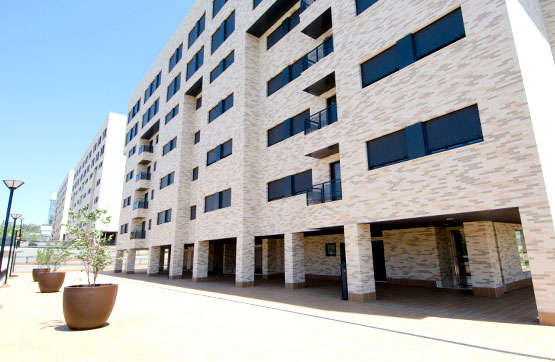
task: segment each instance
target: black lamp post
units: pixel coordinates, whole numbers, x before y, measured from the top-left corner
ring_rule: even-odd
[[[23,181],[13,180],[3,180],[6,186],[10,189],[10,193],[8,205],[6,215],[4,227],[0,252],[0,272],[1,270],[2,264],[6,239],[9,220],[10,215],[13,196],[14,191],[22,185],[23,185]],[[7,273],[7,268],[6,271]]]
[[[19,244],[21,240],[22,236],[22,229],[23,217],[20,217],[20,226],[18,236],[17,234],[14,240],[14,242],[15,242],[13,251],[12,260],[9,276],[11,276],[12,273],[14,269],[16,261],[16,255],[17,257],[16,251],[19,247]],[[19,241],[18,239],[19,236]]]
[[[7,284],[8,275],[10,272],[11,266],[10,262],[12,257],[12,250],[14,243],[15,239],[15,229],[17,222],[17,220],[23,215],[19,214],[10,214],[13,219],[13,223],[12,232],[11,236],[9,253],[5,279],[4,284]]]

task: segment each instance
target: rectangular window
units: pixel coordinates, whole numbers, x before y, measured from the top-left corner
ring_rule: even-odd
[[[253,0],[253,9],[257,7],[262,1],[263,0]]]
[[[120,234],[124,234],[128,233],[128,224],[123,224],[122,226],[121,224],[120,230]]]
[[[194,144],[198,144],[200,141],[200,131],[197,131],[194,135]]]
[[[203,64],[204,60],[204,47],[202,47],[193,57],[189,62],[187,65],[187,70],[186,79],[189,80]]]
[[[207,165],[208,166],[232,154],[232,139],[231,139],[226,142],[217,146],[217,147],[207,152]]]
[[[155,117],[158,112],[159,108],[159,99],[157,99],[145,113],[143,116],[142,123],[142,127],[144,127],[149,121]]]
[[[157,225],[163,224],[166,223],[171,222],[171,219],[172,209],[169,209],[158,213],[157,216]]]
[[[188,37],[188,48],[192,47],[191,46],[198,38],[201,35],[205,28],[205,14],[203,14],[201,18],[197,21],[194,28],[189,32]]]
[[[227,0],[213,0],[213,17],[215,17],[225,4],[226,4]]]
[[[231,188],[226,190],[222,191],[212,195],[205,197],[205,212],[213,211],[231,206]]]
[[[181,78],[181,74],[178,74],[167,88],[167,101],[173,97],[179,90],[180,88]]]
[[[197,167],[195,167],[192,172],[192,180],[194,181],[198,179],[199,168]]]
[[[196,218],[196,205],[194,205],[190,207],[190,220],[195,220]]]
[[[131,196],[128,197],[124,199],[123,200],[123,208],[124,208],[131,205]]]
[[[270,34],[268,35],[267,40],[267,49],[269,49],[284,37],[300,23],[300,10],[296,10],[290,17],[286,18],[278,28]]]
[[[163,147],[163,151],[162,155],[164,156],[165,155],[171,151],[176,147],[177,142],[177,138],[175,138],[173,139],[165,145]]]
[[[396,46],[392,46],[365,62],[361,65],[362,81],[362,86],[363,88],[399,70]]]
[[[406,140],[405,129],[389,134],[367,142],[367,148],[369,169],[377,168],[389,165],[406,160],[408,159],[407,142]]]
[[[136,146],[134,146],[129,150],[128,157],[129,158],[135,154],[136,152]]]
[[[154,79],[149,86],[145,91],[145,94],[143,104],[147,102],[147,101],[153,93],[157,90],[161,83],[161,71]]]
[[[169,64],[169,72],[171,72],[174,67],[178,64],[182,57],[183,44],[179,44],[181,45],[175,50],[174,54],[170,57]]]
[[[216,32],[212,35],[211,44],[211,53],[213,54],[234,31],[235,29],[235,11],[233,11],[228,18],[223,21],[221,25]]]
[[[126,176],[126,182],[127,182],[133,179],[133,176],[134,172],[132,169]]]
[[[221,60],[217,67],[213,69],[210,73],[210,83],[211,83],[215,80],[227,69],[234,63],[234,51],[233,51],[227,56]]]
[[[160,189],[162,189],[174,183],[174,172],[171,173],[161,178],[160,183]]]
[[[268,184],[268,202],[292,196],[306,193],[307,189],[312,186],[312,170],[308,170],[303,172],[270,182]]]
[[[268,147],[273,145],[295,135],[304,131],[305,125],[305,121],[310,118],[310,110],[308,109],[299,114],[283,122],[272,128],[267,131],[267,143]]]
[[[126,140],[125,145],[127,145],[138,133],[139,125],[138,121],[130,130],[127,134],[126,136]]]
[[[165,120],[165,124],[169,123],[169,122],[179,114],[179,104],[178,104],[166,115]]]
[[[233,107],[234,101],[234,95],[233,93],[221,101],[214,107],[209,111],[209,117],[208,121],[209,123],[213,121],[228,110]]]
[[[356,0],[356,12],[358,16],[360,14],[371,6],[375,4],[378,0]]]
[[[132,108],[128,114],[128,119],[127,123],[131,123],[130,122],[140,110],[141,99],[139,99],[135,105]],[[104,132],[103,136],[106,137],[106,130],[104,130]]]
[[[196,110],[200,109],[202,106],[202,97],[200,97],[196,99]]]

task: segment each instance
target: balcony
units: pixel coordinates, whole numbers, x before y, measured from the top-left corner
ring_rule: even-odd
[[[305,120],[305,136],[315,131],[332,124],[338,121],[337,112],[337,104],[332,104],[331,106],[315,114],[310,116],[310,118]]]
[[[307,53],[303,59],[305,59],[306,63],[303,62],[303,68],[306,67],[304,70],[308,69],[310,67],[315,64],[334,51],[333,38],[332,36],[324,40],[322,44],[321,44],[311,51]]]
[[[136,201],[133,205],[133,210],[142,209],[148,209],[148,201],[140,200],[141,201]]]
[[[132,231],[130,234],[130,239],[132,240],[141,239],[145,239],[146,237],[146,231],[140,230],[135,230],[137,231]]]
[[[147,172],[142,172],[137,174],[136,179],[136,183],[135,190],[138,191],[143,191],[149,189],[150,186],[151,174]]]
[[[147,164],[153,161],[153,153],[154,149],[152,146],[146,145],[142,145],[139,149],[138,153],[139,157],[139,164]]]
[[[311,187],[307,190],[307,206],[315,205],[335,201],[342,200],[341,181],[340,179],[335,179],[337,180],[330,181],[320,184],[315,185]]]

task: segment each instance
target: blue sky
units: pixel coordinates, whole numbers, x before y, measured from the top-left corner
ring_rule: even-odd
[[[57,190],[68,170],[75,166],[93,136],[109,112],[126,114],[129,97],[192,6],[195,0],[98,0],[92,1],[70,0],[19,0],[1,2],[0,43],[0,179],[20,179],[26,183],[15,193],[12,211],[23,214],[27,223],[44,224],[47,220],[50,193]],[[0,183],[0,216],[4,219],[10,190]]]

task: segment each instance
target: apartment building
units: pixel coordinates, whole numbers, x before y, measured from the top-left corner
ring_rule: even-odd
[[[130,98],[125,141],[126,166],[121,206],[119,256],[125,256],[125,272],[134,273],[136,250],[149,249],[148,275],[168,273],[170,278],[192,277],[195,282],[207,282],[213,274],[234,274],[236,287],[254,287],[255,274],[263,278],[283,278],[285,288],[303,288],[309,279],[338,279],[345,264],[349,301],[368,302],[376,299],[376,282],[438,288],[472,289],[477,297],[496,297],[533,284],[540,322],[555,325],[555,232],[551,210],[555,209],[554,170],[548,156],[555,153],[548,131],[554,112],[548,95],[554,95],[555,2],[536,0],[411,0],[253,0],[197,1]],[[116,272],[124,269],[121,258],[116,264]]]
[[[83,154],[75,168],[73,180],[71,184],[70,203],[70,210],[75,212],[87,205],[88,210],[106,209],[111,219],[110,223],[105,227],[105,232],[116,240],[119,227],[119,214],[121,205],[119,200],[122,193],[123,177],[123,172],[125,165],[125,158],[123,154],[126,119],[124,115],[109,113]]]
[[[71,203],[71,196],[74,179],[74,170],[69,170],[59,188],[57,194],[57,204],[56,202],[52,226],[52,240],[66,240],[66,232],[67,230],[66,225],[68,221],[68,215]]]

